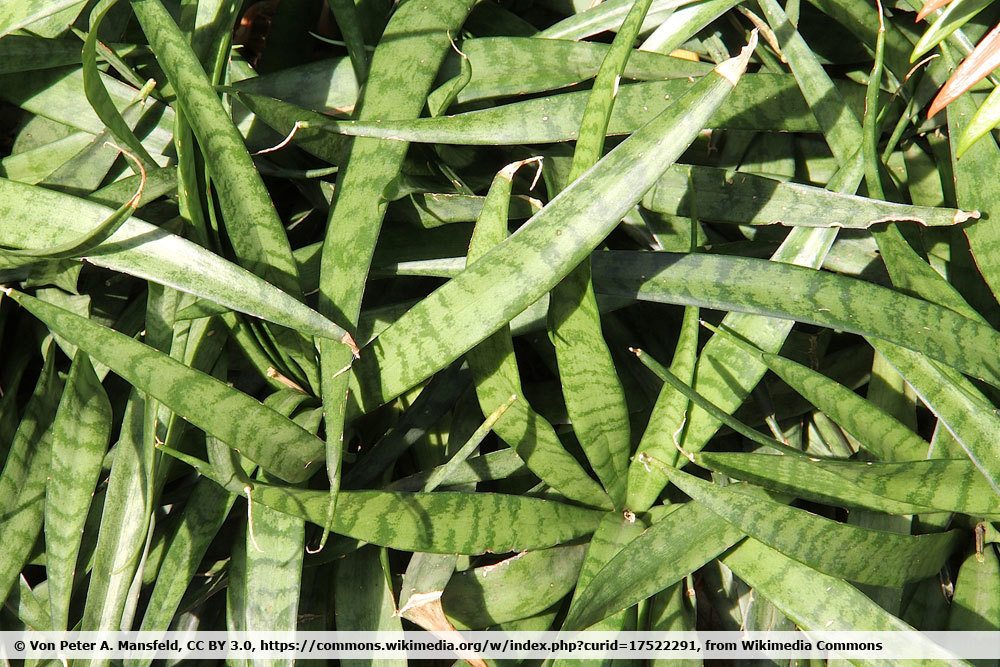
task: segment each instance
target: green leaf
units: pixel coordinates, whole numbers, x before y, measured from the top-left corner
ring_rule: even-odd
[[[1000,587],[995,585],[1000,578],[1000,564],[995,547],[986,543],[981,553],[975,552],[967,557],[959,571],[947,627],[953,631],[976,631],[995,632],[1000,626]]]
[[[332,532],[394,549],[419,552],[472,554],[543,549],[594,532],[602,513],[547,500],[487,493],[436,492],[432,493],[411,493],[372,491],[342,491],[339,496]],[[327,499],[325,492],[257,484],[251,493],[253,501],[322,526],[325,522]]]
[[[747,51],[741,59],[727,60],[655,120],[631,136],[564,191],[516,233],[412,309],[380,335],[356,368],[366,404],[377,405],[409,388],[503,326],[552,287],[593,250],[700,131],[707,116],[725,101],[746,65]],[[418,355],[410,342],[418,337],[423,341]],[[429,332],[446,328],[435,336]]]
[[[611,501],[601,487],[565,448],[549,422],[535,411],[524,395],[509,326],[504,326],[468,352],[466,356],[476,381],[476,393],[483,412],[510,396],[518,397],[504,416],[496,424],[496,432],[524,461],[532,472],[554,489],[570,499],[605,509],[611,509]],[[475,263],[492,248],[507,239],[507,218],[514,173],[526,163],[515,162],[501,170],[493,180],[469,246],[468,263]]]
[[[309,334],[337,339],[345,335],[345,331],[292,297],[237,266],[188,241],[132,217],[84,259],[88,262],[200,296],[232,309],[298,329]],[[4,216],[0,228],[0,245],[41,250],[79,244],[81,236],[89,234],[110,220],[114,212],[104,206],[52,191],[0,179],[0,212]]]
[[[744,485],[716,486],[665,466],[659,466],[660,470],[686,494],[709,508],[755,539],[816,570],[837,577],[880,586],[898,586],[932,576],[938,572],[959,542],[960,531],[913,536],[866,529],[853,525],[839,523],[771,500]]]
[[[482,629],[495,624],[531,617],[557,602],[570,592],[576,582],[586,551],[585,545],[569,545],[514,555],[498,563],[454,574],[443,594],[442,601],[446,614],[467,628]]]
[[[689,217],[695,209],[699,218],[709,221],[742,224],[817,227],[866,228],[882,223],[911,221],[926,226],[956,225],[978,217],[978,212],[968,213],[954,209],[913,206],[886,202],[791,182],[783,182],[749,173],[702,166],[673,165],[643,199],[642,204],[647,210]]]
[[[549,143],[576,139],[589,92],[569,92],[456,115],[413,120],[332,121],[326,120],[309,121],[308,128],[349,135],[415,142],[481,145],[513,145],[525,143]],[[706,128],[799,132],[818,132],[820,128],[790,76],[758,73],[745,75],[727,104],[714,110],[703,123]],[[683,79],[620,85],[608,131],[609,135],[629,134],[648,123],[697,84]],[[855,107],[860,107],[865,92],[854,84],[842,86]]]
[[[588,257],[554,287],[550,296],[549,319],[550,337],[555,349],[564,398],[574,432],[590,463],[616,507],[621,507],[625,501],[628,461],[631,449],[629,416],[623,389],[610,353],[604,340]],[[575,181],[600,160],[620,78],[652,0],[642,0],[633,3],[598,72],[585,108],[567,182]]]
[[[137,388],[147,393],[184,419],[219,439],[279,477],[291,482],[307,480],[319,465],[322,452],[322,441],[281,415],[252,398],[205,374],[195,370],[129,337],[91,321],[23,294],[13,293],[11,297],[48,325]]]
[[[923,356],[879,340],[874,344],[907,381],[928,408],[941,420],[992,487],[996,493],[1000,493],[1000,451],[992,445],[1000,431],[1000,418],[990,402],[969,380]]]
[[[55,373],[55,345],[48,344],[45,353],[45,361],[37,383],[16,431],[0,479],[0,537],[3,541],[5,556],[0,561],[0,598],[6,599],[20,572],[30,558],[32,548],[41,532],[45,506],[45,489],[51,461],[50,451],[53,423],[63,385]]]
[[[151,48],[178,96],[178,101],[200,146],[217,190],[229,239],[242,265],[293,296],[298,296],[299,287],[296,267],[285,231],[267,191],[251,160],[241,136],[224,109],[201,64],[175,22],[159,0],[131,0],[132,9],[149,41]]]
[[[112,426],[112,407],[86,353],[79,350],[74,358],[54,423],[51,448],[51,470],[45,491],[45,519],[46,571],[53,629],[68,629],[70,602],[84,527],[107,448]]]
[[[595,272],[600,278],[597,283],[598,292],[619,296],[628,295],[642,300],[689,305],[792,319],[882,339],[921,353],[996,386],[1000,386],[1000,370],[991,351],[1000,343],[1000,335],[989,327],[937,305],[906,296],[868,282],[791,265],[749,258],[701,254],[637,253],[627,260],[614,251],[595,255]]]
[[[329,214],[321,261],[319,292],[319,310],[324,314],[345,316],[353,326],[358,323],[367,276],[386,208],[385,194],[390,190],[401,169],[407,150],[406,143],[389,144],[375,140],[355,140],[351,145],[347,165],[340,173]],[[389,116],[412,118],[420,114],[437,70],[451,45],[450,33],[461,27],[475,0],[446,0],[431,5],[404,4],[393,15],[372,58],[359,118],[376,120]],[[327,444],[326,461],[330,492],[327,525],[332,523],[340,482],[349,377],[343,370],[353,360],[341,349],[321,342],[322,389]],[[411,63],[409,67],[400,70],[399,62]]]
[[[456,101],[462,103],[478,100],[535,93],[569,86],[586,80],[596,75],[608,52],[609,45],[601,43],[508,36],[504,35],[463,40],[458,48],[468,57],[472,71],[472,78],[458,94]],[[697,63],[657,53],[636,50],[630,54],[621,78],[638,81],[670,79],[704,75],[712,68],[708,63]],[[443,65],[443,71],[452,74],[457,70],[452,57]]]
[[[993,513],[1000,509],[992,499],[968,493],[977,486],[985,490],[988,486],[984,480],[975,481],[977,473],[969,461],[936,460],[897,464],[822,461],[790,456],[780,456],[765,454],[703,452],[693,455],[696,463],[711,470],[770,489],[827,504],[862,508],[899,515],[946,511],[958,511],[978,516]],[[899,474],[899,488],[906,489],[924,483],[919,492],[892,495],[885,489],[889,475]],[[931,494],[938,496],[932,503],[927,502]],[[966,486],[951,486],[955,481]]]
[[[79,0],[13,0],[4,4],[0,11],[0,38],[4,37],[13,32],[29,26],[35,22],[57,13],[79,3]]]
[[[666,484],[663,477],[642,463],[644,455],[671,462],[676,456],[675,445],[686,420],[689,399],[666,382],[659,393],[629,471],[627,506],[634,511],[646,511],[651,507]],[[696,364],[699,329],[699,310],[695,308],[686,308],[678,341],[669,372],[680,381],[690,386],[693,382]]]
[[[743,349],[758,357],[778,376],[857,439],[864,448],[883,461],[925,459],[929,445],[903,423],[871,402],[862,398],[852,390],[801,364],[760,350],[744,341],[721,330],[723,335]]]
[[[1000,92],[995,90],[983,101],[962,132],[956,147],[956,155],[960,158],[977,142],[1000,124]]]
[[[946,5],[930,26],[925,29],[914,47],[910,58],[910,62],[915,62],[947,38],[966,23],[991,4],[989,0],[954,0]]]
[[[617,612],[636,604],[673,584],[714,558],[744,537],[743,533],[704,506],[695,502],[666,508],[670,512],[629,543],[596,574],[574,603],[573,613],[569,615],[563,625],[563,630],[577,630],[584,629]]]
[[[880,607],[863,593],[843,580],[816,571],[751,538],[746,540],[722,559],[723,563],[732,569],[733,573],[768,599],[803,630],[830,631],[913,631],[911,627]],[[942,658],[954,664],[953,658],[931,642],[918,638],[921,654],[926,658]],[[881,661],[886,665],[896,664],[896,661]],[[875,661],[865,660],[863,664],[869,665]]]
[[[129,627],[131,623],[124,618],[134,578],[141,577],[144,550],[147,545],[147,531],[151,529],[152,503],[151,492],[155,452],[152,441],[146,442],[144,435],[145,397],[133,389],[128,401],[109,479],[87,595],[80,628],[85,631],[107,630],[116,631]]]
[[[118,0],[103,0],[91,10],[89,31],[85,40],[82,52],[82,70],[84,91],[91,106],[102,122],[106,125],[116,138],[131,150],[136,161],[148,168],[157,167],[156,163],[128,125],[115,105],[103,82],[100,72],[97,67],[97,51],[99,27],[109,12],[117,4]]]

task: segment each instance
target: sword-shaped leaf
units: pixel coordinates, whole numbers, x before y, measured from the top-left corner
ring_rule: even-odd
[[[727,99],[746,67],[749,50],[739,57],[723,62],[658,117],[628,138],[554,199],[519,230],[455,278],[423,300],[380,335],[355,367],[366,404],[377,405],[395,396],[447,364],[497,330],[549,290],[599,244],[703,128],[708,116]]]
[[[44,322],[50,328],[75,344],[140,390],[146,393],[195,426],[216,437],[282,479],[293,483],[308,479],[321,461],[323,442],[282,415],[247,395],[206,374],[195,370],[125,335],[84,318],[21,293],[11,293],[11,297]]]

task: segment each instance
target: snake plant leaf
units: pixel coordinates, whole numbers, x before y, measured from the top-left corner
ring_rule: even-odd
[[[160,0],[131,0],[131,7],[149,41],[151,48],[178,96],[178,104],[189,120],[189,124],[201,147],[217,190],[229,239],[237,256],[245,267],[293,296],[298,296],[299,289],[295,264],[284,228],[258,172],[255,168],[239,132],[227,114],[195,53]]]
[[[830,631],[913,631],[911,627],[879,606],[859,590],[841,579],[819,572],[788,557],[750,537],[722,558],[722,562],[732,569],[733,573],[768,599],[803,630]],[[923,657],[943,659],[955,664],[954,658],[932,642],[916,636],[915,641],[921,642],[920,650]],[[872,664],[869,659],[863,664]],[[887,665],[893,661],[883,661]]]
[[[890,463],[864,462],[816,461],[814,465],[842,478],[852,485],[865,488],[881,496],[905,503],[976,516],[992,516],[1000,512],[1000,500],[972,463],[966,459],[931,459],[922,461]]]
[[[593,469],[617,507],[623,506],[626,492],[628,460],[631,449],[629,416],[623,388],[603,334],[588,258],[570,271],[551,291],[548,314],[550,335],[555,350],[564,398],[575,435]],[[642,23],[650,7],[651,0],[641,0],[633,3],[596,76],[583,115],[571,166],[566,181],[573,182],[597,163],[603,154],[606,132],[615,101],[617,87]],[[563,187],[557,178],[551,179],[555,187]]]
[[[508,396],[519,397],[495,426],[496,432],[525,462],[536,475],[566,497],[588,505],[610,509],[612,504],[606,493],[565,448],[550,423],[535,411],[524,396],[509,326],[505,326],[481,342],[467,353],[467,359],[476,381],[476,389],[481,408],[485,411]],[[514,173],[526,163],[512,163],[495,177],[485,201],[468,250],[467,261],[474,264],[493,247],[507,237],[509,205]]]
[[[12,0],[0,8],[0,38],[5,37],[11,33],[26,27],[37,21],[53,15],[74,5],[78,4],[79,0]]]
[[[898,586],[932,576],[938,572],[959,542],[960,531],[913,536],[865,529],[854,525],[839,523],[769,499],[738,485],[719,487],[666,466],[660,466],[660,470],[687,495],[708,507],[747,534],[816,570],[837,577],[880,586]]]
[[[45,492],[45,541],[47,553],[46,567],[50,608],[53,628],[68,629],[70,603],[82,535],[107,448],[112,426],[112,407],[86,353],[79,350],[74,358],[54,423],[51,447],[51,470]]]
[[[409,388],[504,325],[552,287],[594,249],[701,130],[707,117],[726,100],[745,68],[749,52],[745,51],[741,57],[724,62],[649,124],[629,137],[540,211],[524,227],[404,315],[377,338],[354,369],[359,378],[366,404],[379,404]],[[422,341],[418,355],[409,341],[418,338]],[[428,332],[441,329],[448,331],[434,336]]]
[[[49,69],[67,65],[73,65],[81,62],[81,54],[79,42],[75,39],[46,39],[31,35],[14,35],[6,35],[0,43],[0,74],[24,72]]]
[[[472,70],[472,78],[455,98],[458,103],[541,92],[574,85],[596,75],[610,47],[603,43],[529,37],[497,36],[463,40],[459,47],[469,60]],[[702,75],[711,70],[711,64],[697,63],[657,53],[637,50],[630,54],[622,75],[623,79],[637,81],[671,79]],[[442,68],[446,75],[458,73],[451,57]]]
[[[959,570],[947,628],[953,631],[994,631],[1000,621],[1000,591],[995,583],[1000,579],[1000,564],[995,547],[990,544],[985,544],[981,552],[977,551],[968,556]]]
[[[955,0],[947,5],[927,29],[926,28],[915,45],[910,58],[911,62],[915,62],[946,39],[990,4],[989,0]]]
[[[330,531],[368,543],[406,551],[451,554],[501,553],[548,548],[593,533],[605,512],[532,497],[489,493],[442,492],[414,493],[390,491],[341,491],[338,495],[337,508]],[[185,462],[201,474],[236,493],[248,495],[250,501],[325,527],[328,507],[328,492],[220,478],[210,464],[177,450],[163,448],[164,452]]]
[[[646,511],[651,507],[663,488],[662,476],[642,463],[645,455],[668,461],[676,455],[675,440],[686,422],[689,399],[666,382],[661,389],[630,467],[628,485],[628,507],[634,511]],[[698,319],[700,311],[696,308],[686,308],[680,333],[669,372],[681,382],[689,386],[693,383],[697,357],[699,326]]]
[[[167,631],[181,603],[183,596],[217,533],[228,516],[235,500],[235,495],[208,479],[200,479],[190,494],[180,519],[172,534],[160,567],[160,573],[153,586],[149,604],[139,626],[142,631]],[[135,665],[147,665],[150,661],[137,661]]]
[[[561,94],[512,103],[488,109],[426,119],[365,121],[333,120],[310,121],[306,127],[342,134],[414,142],[478,145],[510,145],[526,143],[548,143],[576,139],[587,98],[588,92],[568,92]],[[786,75],[757,73],[746,75],[726,105],[718,107],[703,125],[712,128],[769,131],[816,132],[820,129],[792,78]],[[609,135],[629,134],[649,122],[696,84],[684,79],[620,85],[608,131]],[[864,91],[856,86],[844,85],[842,90],[856,107],[860,107]]]
[[[189,422],[216,437],[282,479],[292,482],[304,481],[316,470],[323,451],[322,441],[289,420],[245,394],[204,373],[195,370],[123,334],[24,294],[12,293],[11,297],[37,317],[130,383],[157,400]]]
[[[996,386],[1000,386],[1000,370],[990,350],[1000,342],[997,332],[980,322],[966,318],[948,309],[860,280],[759,259],[704,254],[638,253],[626,261],[613,251],[595,255],[595,273],[601,276],[596,286],[599,292],[618,296],[627,295],[644,300],[690,305],[786,318],[873,336],[919,352]],[[936,322],[934,329],[926,322]]]
[[[119,0],[104,0],[91,10],[89,31],[85,40],[82,52],[82,70],[84,91],[95,113],[114,135],[116,139],[124,144],[134,155],[137,161],[147,168],[155,168],[157,164],[126,122],[112,100],[103,82],[101,74],[97,66],[98,31],[103,20],[114,7]]]
[[[711,470],[776,491],[827,504],[857,507],[897,515],[925,513],[943,511],[940,502],[930,505],[902,501],[881,493],[874,483],[876,477],[863,477],[869,466],[868,462],[848,463],[860,478],[855,480],[848,474],[838,474],[844,467],[826,467],[824,462],[793,456],[779,456],[766,454],[701,452],[693,455],[695,463]],[[969,463],[963,462],[965,475],[976,474]],[[941,485],[935,482],[933,488],[941,490]]]
[[[45,348],[45,361],[34,390],[25,409],[23,417],[14,434],[0,478],[0,537],[5,545],[5,557],[0,560],[0,594],[5,599],[15,584],[21,570],[30,558],[32,548],[42,530],[44,512],[46,480],[50,472],[52,425],[57,412],[63,385],[55,370],[55,346],[50,343]]]
[[[186,240],[135,218],[127,220],[108,238],[86,256],[85,261],[197,295],[229,308],[300,330],[312,335],[337,339],[347,334],[344,330],[284,292],[235,265]],[[80,238],[103,226],[115,212],[104,206],[50,190],[0,179],[0,209],[4,221],[0,226],[0,245],[17,248],[49,249],[79,244]]]
[[[144,435],[145,399],[139,391],[133,390],[130,394],[126,409],[109,480],[94,557],[94,563],[87,591],[86,601],[80,626],[85,631],[108,630],[117,631],[130,624],[123,618],[134,578],[140,567],[149,529],[153,502],[150,495],[155,453],[152,441],[147,443]]]
[[[439,492],[429,493],[411,493],[376,491],[343,491],[339,494],[332,532],[394,549],[417,552],[464,554],[497,553],[543,549],[593,533],[603,513],[557,502],[526,497],[484,493]],[[251,493],[252,501],[321,526],[325,525],[328,494],[320,491],[256,484]]]
[[[575,14],[538,33],[535,37],[549,39],[580,39],[606,31],[618,31],[625,23],[627,15],[634,3],[632,0],[609,0],[598,5],[593,5],[584,11]],[[640,29],[644,29],[659,22],[664,15],[669,15],[675,8],[689,4],[689,0],[654,0]]]
[[[913,388],[919,397],[944,424],[996,493],[1000,494],[1000,452],[990,444],[1000,430],[1000,418],[992,408],[988,399],[968,379],[912,351],[878,340],[874,346],[881,351]]]
[[[701,166],[673,165],[643,199],[642,204],[647,210],[689,217],[692,210],[697,210],[699,218],[707,221],[757,225],[778,225],[815,227],[867,228],[881,223],[911,221],[926,226],[944,226],[960,224],[979,217],[979,213],[952,209],[906,205],[840,193],[797,183],[783,182],[751,173]]]
[[[744,533],[702,505],[694,502],[668,508],[666,516],[655,522],[641,534],[622,548],[610,561],[596,573],[588,586],[576,598],[572,612],[563,623],[563,630],[582,630],[607,617],[636,604],[675,583],[717,556],[745,537]]]
[[[874,404],[862,398],[852,390],[803,365],[782,357],[764,352],[742,340],[721,330],[731,341],[758,357],[778,376],[860,441],[861,445],[881,460],[919,460],[926,457],[929,444],[897,419]]]
[[[351,553],[338,563],[334,584],[334,605],[337,627],[349,631],[374,631],[398,633],[402,631],[400,614],[397,609],[390,580],[388,576],[385,551],[374,547],[365,547]],[[376,660],[355,659],[343,661],[344,667],[363,667],[376,663],[382,667],[405,667],[407,661],[386,659]]]
[[[632,513],[609,512],[605,516],[590,540],[570,605],[570,613],[596,574],[628,544],[641,534],[647,525],[644,520]],[[635,629],[636,621],[635,609],[624,611],[609,617],[589,627],[589,631],[618,631]],[[565,667],[567,660],[560,659],[554,663],[560,667]],[[604,661],[596,660],[589,663],[592,667],[599,667]]]
[[[463,626],[473,629],[483,629],[496,624],[531,617],[557,602],[571,591],[577,580],[586,551],[586,545],[565,545],[547,549],[520,553],[498,563],[458,573],[451,578],[441,598],[445,613]]]
[[[358,323],[368,273],[386,208],[385,193],[389,191],[400,173],[407,150],[406,144],[363,139],[352,141],[346,167],[340,172],[329,214],[321,261],[319,292],[320,313],[346,316],[353,326]],[[364,102],[357,116],[362,119],[380,119],[392,114],[407,118],[419,117],[437,70],[451,46],[450,32],[459,30],[472,8],[475,0],[444,0],[429,7],[415,3],[404,4],[393,15],[372,58],[364,94]],[[330,485],[327,530],[332,523],[340,483],[349,382],[350,376],[343,371],[353,360],[343,350],[321,342],[320,349],[326,437],[326,467]],[[410,62],[410,67],[400,70],[399,62]]]
[[[988,177],[988,173],[1000,159],[1000,149],[992,137],[986,136],[964,151],[960,159],[956,158],[962,134],[968,127],[976,111],[974,101],[968,96],[963,96],[954,101],[949,109],[948,118],[949,131],[953,154],[952,160],[957,200],[962,206],[971,206],[987,211],[993,211],[1000,201],[1000,185]],[[966,237],[977,268],[995,298],[1000,294],[1000,261],[992,250],[1000,243],[1000,234],[994,225],[978,223],[970,225],[966,232]],[[997,37],[998,51],[1000,51],[1000,36]]]

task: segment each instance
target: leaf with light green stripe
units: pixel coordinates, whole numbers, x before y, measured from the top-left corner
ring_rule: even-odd
[[[228,516],[236,496],[209,479],[200,479],[189,495],[178,523],[171,536],[140,627],[144,631],[163,631],[168,629],[190,583],[195,576],[204,556],[223,523]],[[150,660],[136,660],[134,665],[149,664]]]
[[[628,260],[613,251],[596,255],[594,259],[598,292],[612,295],[627,295],[641,300],[690,305],[792,319],[883,339],[919,352],[996,386],[1000,386],[1000,370],[993,351],[1000,345],[1000,334],[980,322],[963,317],[951,310],[861,280],[785,264],[750,258],[703,254],[637,253]]]
[[[52,422],[56,414],[63,386],[55,371],[55,346],[50,343],[44,352],[45,360],[37,383],[15,434],[0,477],[0,537],[4,546],[4,556],[0,561],[0,599],[6,599],[31,555],[31,551],[42,529],[44,514],[46,480],[50,471],[51,455]]]
[[[1000,495],[1000,450],[994,444],[1000,436],[1000,418],[992,404],[969,380],[949,369],[941,367],[931,359],[907,349],[881,341],[874,341],[873,346],[884,353],[889,361],[911,386],[924,403],[946,426],[978,469],[996,492]]]
[[[629,470],[627,507],[633,511],[640,512],[648,510],[653,504],[665,485],[663,477],[642,463],[643,454],[671,462],[676,455],[675,443],[687,418],[688,398],[668,384],[664,384],[659,393]],[[697,356],[699,328],[699,309],[686,307],[672,362],[669,371],[680,381],[690,386],[693,382]]]
[[[715,330],[749,353],[758,357],[777,375],[818,409],[825,413],[849,433],[859,440],[863,447],[882,460],[919,460],[926,457],[929,444],[897,419],[850,389],[803,365],[777,355],[765,352],[724,330]]]
[[[46,487],[45,518],[46,572],[53,629],[67,630],[71,597],[82,535],[107,448],[112,426],[112,407],[86,353],[78,351],[74,358],[53,427],[51,472]]]
[[[724,62],[655,120],[621,143],[588,172],[562,192],[520,230],[414,307],[372,342],[354,370],[359,377],[364,404],[374,406],[392,398],[451,361],[500,328],[545,293],[590,253],[607,235],[703,128],[706,118],[726,100],[744,70],[749,51],[740,58]]]
[[[882,496],[906,503],[977,516],[995,515],[1000,513],[1000,497],[991,491],[988,481],[980,475],[972,463],[965,459],[931,459],[922,461],[892,463],[823,461],[814,462],[816,466],[833,473],[854,485],[865,488]]]
[[[640,535],[648,526],[645,520],[631,513],[619,512],[609,512],[604,517],[591,539],[578,577],[568,613],[572,614],[586,588],[601,569],[625,547]],[[611,631],[636,630],[636,609],[628,609],[596,623],[587,629],[591,631]],[[581,667],[595,667],[611,664],[610,659],[585,661]],[[558,667],[567,667],[571,661],[566,659],[559,659],[553,662]]]
[[[106,365],[131,384],[162,403],[187,421],[216,437],[281,478],[291,482],[304,481],[314,472],[322,456],[322,441],[260,402],[206,374],[195,370],[123,334],[24,294],[14,293],[10,296],[55,331],[76,344],[96,360]]]
[[[538,33],[535,37],[547,39],[580,39],[606,31],[616,31],[624,26],[628,11],[635,0],[608,0],[596,5],[590,5],[588,9],[575,14]],[[655,25],[665,15],[669,15],[675,8],[689,4],[692,0],[655,0],[652,4],[646,24],[641,27],[647,29]]]
[[[177,94],[179,103],[202,149],[212,180],[216,185],[229,239],[238,258],[245,267],[293,296],[298,296],[297,270],[286,234],[268,193],[245,147],[242,136],[231,121],[195,53],[160,0],[130,0],[133,11],[149,41],[152,50]]]
[[[819,571],[838,577],[880,586],[898,586],[932,576],[938,572],[959,543],[960,531],[913,536],[865,529],[854,525],[839,523],[770,499],[743,485],[719,487],[661,464],[658,468],[688,496],[705,505],[750,536]]]
[[[117,0],[103,0],[91,9],[89,31],[83,45],[82,56],[82,70],[84,91],[91,106],[100,119],[109,129],[117,140],[123,143],[134,155],[135,159],[147,168],[155,168],[157,164],[126,122],[112,100],[103,82],[97,63],[98,31],[103,20],[119,1]]]
[[[469,570],[455,574],[444,591],[442,598],[445,613],[467,628],[484,629],[492,625],[534,616],[560,600],[572,590],[583,562],[586,550],[586,545],[569,545],[519,554],[495,564]]]
[[[882,491],[876,484],[876,480],[884,481],[872,466],[883,466],[888,464],[876,463],[819,461],[801,457],[764,454],[703,452],[692,455],[697,464],[708,469],[776,491],[827,504],[857,507],[897,515],[928,513],[947,510],[956,511],[953,503],[946,503],[947,507],[942,507],[940,502],[929,504],[895,498]],[[957,480],[949,477],[948,481],[960,481],[964,483],[977,474],[969,462],[963,460],[961,469],[948,468],[949,462],[934,461],[935,465],[943,462],[941,473],[960,473]],[[945,489],[946,484],[930,477],[919,481],[933,484],[932,489],[952,496],[952,492]],[[956,488],[956,492],[962,496],[969,496]],[[911,476],[905,484],[916,481]]]
[[[339,498],[332,532],[399,550],[440,553],[480,554],[488,551],[496,553],[541,549],[593,533],[602,513],[547,500],[487,493],[436,492],[432,493],[410,493],[371,491],[342,491]],[[325,492],[259,485],[252,492],[253,501],[323,526],[325,522],[327,496]]]
[[[798,626],[807,631],[883,631],[887,632],[912,631],[911,627],[880,607],[862,592],[845,581],[810,568],[751,538],[746,540],[721,560],[738,577],[766,597]],[[920,642],[919,651],[926,658],[937,657],[947,659],[951,656],[929,641],[922,641],[919,637],[911,640]],[[897,660],[875,661],[869,659],[853,661],[860,665],[897,665]],[[948,664],[968,664],[963,662],[950,660]],[[942,664],[928,660],[927,664]]]
[[[947,627],[950,631],[973,631],[996,632],[1000,625],[1000,586],[996,586],[1000,578],[1000,563],[995,546],[991,544],[985,544],[981,553],[975,552],[967,557],[959,571]]]
[[[629,415],[621,382],[604,338],[591,276],[590,260],[586,258],[554,287],[550,296],[548,316],[551,341],[555,349],[562,391],[574,433],[591,465],[616,507],[621,507],[625,500],[629,454],[631,450]],[[620,78],[652,0],[636,0],[632,5],[597,74],[581,120],[579,135],[566,183],[573,183],[600,160]]]
[[[155,452],[152,441],[146,442],[144,431],[144,417],[147,410],[146,400],[140,392],[133,388],[126,406],[120,436],[115,448],[94,558],[80,629],[84,631],[108,630],[116,631],[132,625],[122,617],[125,613],[134,577],[141,572],[143,550],[147,542],[147,532],[151,527],[152,500],[148,495],[152,486]]]
[[[738,224],[819,227],[867,228],[880,223],[910,221],[926,226],[956,225],[978,217],[978,213],[969,213],[955,209],[905,205],[882,201],[791,182],[784,182],[750,173],[703,166],[673,165],[643,199],[642,206],[649,210],[688,217],[695,208],[699,218],[714,222],[729,222]]]
[[[343,134],[415,142],[484,145],[513,145],[525,143],[549,143],[576,139],[589,92],[570,92],[449,116],[411,120],[405,120],[309,121],[308,128]],[[706,128],[801,132],[818,132],[820,128],[790,76],[757,73],[745,75],[728,103],[714,111],[703,123]],[[609,135],[627,134],[645,125],[697,84],[684,79],[620,85],[608,131]],[[842,86],[853,104],[860,107],[865,91],[853,84]]]
[[[468,57],[472,70],[472,78],[455,99],[459,103],[492,98],[526,94],[550,90],[576,84],[596,75],[610,47],[602,43],[509,36],[497,36],[463,40],[458,48]],[[630,80],[656,80],[699,76],[711,70],[709,63],[697,63],[657,53],[633,51],[621,76]],[[442,67],[443,71],[452,74],[458,73],[454,58],[449,58]]]
[[[360,139],[352,142],[346,164],[339,174],[333,202],[330,208],[321,261],[319,293],[320,313],[344,318],[352,325],[357,325],[371,261],[387,205],[385,197],[400,172],[407,150],[407,144]],[[440,64],[451,46],[450,33],[457,32],[474,4],[474,0],[442,0],[429,6],[412,2],[403,4],[394,12],[371,61],[359,118],[376,120],[387,117],[412,118],[419,116]],[[326,440],[326,463],[330,489],[330,500],[326,525],[331,525],[340,483],[349,376],[342,370],[352,362],[351,356],[335,346],[320,342]]]
[[[744,537],[743,533],[707,508],[697,503],[686,503],[675,508],[629,543],[597,573],[575,602],[573,611],[563,624],[563,630],[582,630],[611,615],[638,603],[673,584],[714,558]]]
[[[132,217],[84,259],[88,262],[206,298],[234,310],[282,324],[312,335],[337,339],[345,335],[344,330],[284,292],[236,265],[182,238]],[[0,179],[0,244],[10,247],[40,249],[57,247],[72,242],[96,228],[114,212],[108,207],[50,190]]]
[[[5,37],[10,33],[28,26],[35,22],[57,13],[79,3],[79,0],[12,0],[3,4],[0,10],[0,37]]]

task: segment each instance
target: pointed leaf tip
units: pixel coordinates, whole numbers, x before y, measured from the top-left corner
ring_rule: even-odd
[[[725,78],[734,86],[737,84],[739,79],[746,70],[750,58],[757,45],[758,39],[758,30],[754,29],[751,34],[747,44],[738,55],[719,64],[715,69],[717,73]]]

